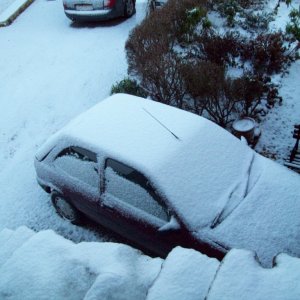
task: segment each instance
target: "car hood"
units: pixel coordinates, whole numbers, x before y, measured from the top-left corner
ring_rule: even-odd
[[[267,159],[257,155],[255,160],[259,170],[254,180],[253,185],[246,197],[223,219],[212,226],[205,228],[196,232],[197,238],[212,240],[226,248],[243,248],[252,250],[256,252],[261,262],[266,266],[271,266],[273,257],[282,252],[288,253],[291,255],[300,256],[300,177],[295,173]]]
[[[155,184],[162,193],[169,205],[188,228],[193,231],[197,231],[213,224],[216,218],[225,207],[232,193],[239,187],[248,181],[248,177],[249,169],[253,163],[254,151],[220,127],[206,120],[201,125],[196,133],[191,133],[191,137],[185,137],[185,141],[179,141],[176,151],[163,163],[159,167],[151,177],[155,179]]]

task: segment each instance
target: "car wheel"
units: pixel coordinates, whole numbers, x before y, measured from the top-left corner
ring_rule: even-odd
[[[124,16],[127,18],[131,17],[136,11],[135,6],[135,1],[133,0],[125,0],[124,11]]]
[[[82,223],[82,216],[80,212],[62,196],[58,193],[56,192],[52,192],[51,197],[52,203],[55,209],[59,216],[73,224],[78,225]]]

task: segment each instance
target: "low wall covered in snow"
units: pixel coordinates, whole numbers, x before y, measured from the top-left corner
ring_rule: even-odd
[[[273,268],[267,269],[261,267],[251,252],[243,250],[231,250],[221,262],[195,251],[178,247],[173,250],[165,260],[147,257],[137,250],[125,245],[114,243],[108,243],[84,242],[77,244],[65,239],[49,230],[36,233],[25,227],[21,227],[14,231],[6,229],[0,232],[0,299],[103,299],[133,300],[138,299],[154,300],[183,299],[187,300],[250,299],[300,299],[300,260],[283,254],[278,255],[275,260]]]

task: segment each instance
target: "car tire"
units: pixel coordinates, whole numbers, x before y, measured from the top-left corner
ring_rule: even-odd
[[[136,10],[135,5],[135,1],[133,0],[125,0],[124,9],[124,14],[125,18],[129,18],[130,17],[134,14],[135,14]]]
[[[62,196],[62,195],[55,191],[54,190],[51,194],[51,200],[54,207],[58,215],[65,220],[66,220],[75,225],[81,225],[83,220],[82,214],[68,201]]]

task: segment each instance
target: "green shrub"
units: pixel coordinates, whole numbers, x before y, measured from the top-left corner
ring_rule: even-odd
[[[227,1],[218,1],[217,9],[221,14],[222,16],[226,18],[227,21],[227,25],[231,27],[234,27],[235,19],[236,14],[240,11],[240,6],[237,0],[229,0]]]
[[[180,29],[179,33],[183,39],[187,42],[189,42],[197,26],[200,22],[206,15],[206,13],[203,8],[200,7],[196,7],[190,10],[187,10],[184,16],[185,18],[183,19],[182,26]]]
[[[142,97],[146,97],[147,95],[144,90],[140,87],[136,81],[131,79],[127,77],[113,85],[111,89],[111,95],[117,93],[124,93]]]
[[[247,29],[253,29],[258,31],[267,30],[270,22],[273,20],[273,14],[264,12],[250,11],[252,12],[243,13],[244,19],[240,24],[242,28]]]
[[[203,30],[207,30],[211,29],[212,25],[211,21],[206,17],[205,16],[202,20],[202,26]]]
[[[286,27],[286,31],[287,33],[292,35],[299,43],[300,41],[300,10],[293,9],[290,13],[289,15],[290,17],[290,23],[288,23]]]
[[[218,11],[222,16],[226,18],[228,27],[234,27],[236,22],[236,16],[238,15],[242,16],[244,15],[247,19],[247,14],[249,14],[249,9],[253,10],[258,11],[264,2],[264,0],[226,0],[228,1],[220,0],[214,0],[210,2],[212,3],[211,7],[212,7]],[[250,14],[249,16],[249,20],[250,26],[254,20],[252,19],[256,16]],[[242,23],[239,24],[244,26],[247,24]]]

